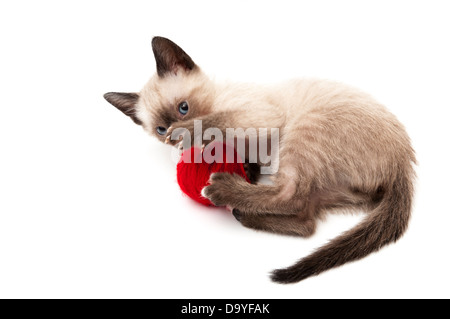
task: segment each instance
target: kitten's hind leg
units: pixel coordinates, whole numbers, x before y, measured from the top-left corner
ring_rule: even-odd
[[[237,209],[233,209],[233,215],[245,227],[274,233],[293,236],[308,237],[314,234],[316,227],[316,223],[314,219],[306,219],[302,218],[297,215],[266,215],[246,214]]]
[[[285,215],[294,214],[302,208],[303,202],[303,197],[297,191],[297,185],[291,179],[283,184],[268,185],[258,184],[250,184],[244,180],[240,175],[225,173],[213,173],[210,178],[210,185],[205,187],[202,192],[203,196],[209,199],[217,206],[229,206],[244,211],[249,214],[272,214]]]
[[[319,217],[322,211],[335,208],[357,208],[363,205],[378,204],[373,199],[374,196],[381,196],[379,187],[374,194],[355,190],[344,187],[337,187],[331,189],[315,191],[310,194],[306,203],[296,214],[287,214],[283,215],[279,214],[256,213],[250,213],[234,208],[233,213],[234,217],[245,227],[275,233],[295,236],[308,237],[314,234],[316,227],[316,221]]]

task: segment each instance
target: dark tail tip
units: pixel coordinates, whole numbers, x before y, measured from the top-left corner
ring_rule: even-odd
[[[293,267],[287,267],[289,268],[278,269],[274,270],[271,274],[270,277],[272,281],[277,283],[284,284],[291,284],[299,282],[307,278],[308,277],[312,275],[305,272],[299,272],[298,269],[294,269]]]

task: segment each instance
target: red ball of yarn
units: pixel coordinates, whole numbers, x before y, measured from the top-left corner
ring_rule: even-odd
[[[177,180],[182,192],[194,200],[206,206],[215,206],[210,200],[201,195],[201,190],[209,184],[210,174],[218,172],[225,172],[233,174],[238,174],[250,182],[246,174],[242,163],[239,156],[234,148],[223,143],[219,142],[213,142],[208,144],[203,152],[200,147],[193,147],[183,152],[180,160],[177,166]]]

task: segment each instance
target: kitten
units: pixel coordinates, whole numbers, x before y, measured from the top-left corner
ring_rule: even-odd
[[[213,127],[218,128],[225,134],[226,128],[279,128],[279,169],[272,177],[272,185],[256,183],[261,162],[247,165],[253,184],[248,183],[240,176],[223,173],[212,174],[210,184],[202,193],[216,205],[232,207],[235,218],[246,227],[282,234],[304,237],[314,234],[317,220],[328,210],[340,208],[363,209],[368,213],[362,222],[290,267],[273,271],[271,280],[281,283],[294,283],[327,270],[361,258],[400,238],[407,228],[412,206],[415,155],[405,129],[394,116],[367,94],[341,84],[319,80],[295,80],[271,87],[214,83],[177,44],[163,37],[156,37],[151,41],[158,71],[139,93],[106,93],[105,99],[162,142],[179,143],[171,135],[176,128],[186,128],[192,135],[195,120],[202,120],[203,130]]]

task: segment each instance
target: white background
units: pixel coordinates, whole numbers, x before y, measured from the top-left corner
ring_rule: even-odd
[[[449,159],[449,126],[450,22],[447,1],[379,1],[367,1],[225,1],[1,1],[0,12],[0,297],[84,298],[369,298],[449,297],[449,239],[450,211],[448,203]],[[352,263],[297,284],[285,286],[271,283],[267,275],[272,269],[288,266],[360,220],[360,216],[333,215],[320,224],[316,235],[308,240],[272,235],[245,229],[225,210],[204,208],[183,196],[178,189],[170,148],[158,142],[103,100],[102,95],[109,91],[138,91],[156,70],[150,43],[155,34],[168,37],[180,45],[206,72],[219,78],[261,82],[275,82],[293,77],[314,76],[346,82],[369,92],[396,114],[409,131],[419,162],[414,214],[407,234],[400,241],[361,261]]]

